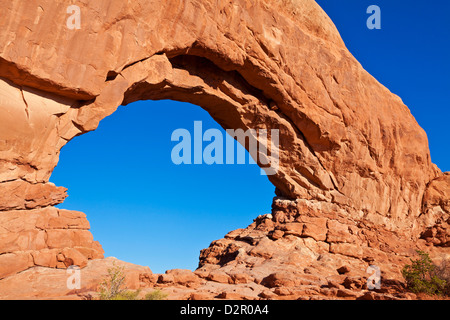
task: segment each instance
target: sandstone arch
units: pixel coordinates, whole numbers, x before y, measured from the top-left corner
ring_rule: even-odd
[[[433,228],[437,221],[448,218],[448,209],[440,201],[428,202],[427,186],[438,178],[442,189],[448,190],[448,178],[431,162],[426,135],[402,101],[367,73],[346,48],[332,22],[313,0],[295,2],[279,0],[202,1],[198,0],[80,1],[82,26],[80,30],[68,30],[66,23],[66,2],[57,0],[9,1],[1,0],[4,14],[0,24],[3,31],[0,35],[0,208],[4,226],[26,212],[36,215],[29,229],[19,229],[4,231],[3,258],[17,261],[16,266],[0,274],[0,278],[33,265],[64,265],[64,259],[78,255],[67,251],[75,248],[87,258],[101,257],[101,249],[89,236],[84,216],[52,208],[65,199],[65,189],[48,183],[52,171],[58,161],[59,150],[74,137],[96,128],[101,120],[115,111],[119,105],[143,99],[172,99],[194,103],[204,108],[225,128],[278,128],[281,133],[280,171],[270,179],[282,197],[336,205],[346,211],[352,219],[366,221],[393,231],[403,232],[411,239],[418,239],[427,228]],[[71,242],[62,241],[69,230]],[[279,109],[271,110],[270,104],[275,103]],[[20,251],[21,260],[12,256]],[[448,193],[444,192],[443,199],[448,202]],[[56,257],[65,249],[62,259]],[[29,252],[44,253],[30,256]]]

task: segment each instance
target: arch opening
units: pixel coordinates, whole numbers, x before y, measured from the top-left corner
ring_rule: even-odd
[[[274,195],[274,187],[260,171],[258,166],[250,163],[229,165],[225,164],[177,165],[172,162],[171,151],[177,142],[171,141],[171,133],[178,128],[192,129],[194,121],[202,121],[204,130],[213,129],[226,133],[203,109],[195,105],[169,100],[155,101],[140,101],[121,107],[114,113],[103,120],[96,131],[78,137],[62,149],[59,163],[53,172],[51,179],[54,183],[68,187],[69,197],[58,207],[71,210],[79,210],[87,214],[94,238],[102,244],[106,256],[114,256],[121,260],[150,267],[154,272],[161,273],[169,269],[178,268],[195,270],[198,265],[199,251],[209,246],[211,241],[221,238],[228,232],[250,224],[258,215],[270,212],[271,200]],[[236,142],[239,149],[245,149]],[[251,156],[246,152],[246,160]]]

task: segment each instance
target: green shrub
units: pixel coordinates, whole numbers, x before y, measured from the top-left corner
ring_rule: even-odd
[[[144,299],[147,300],[163,300],[167,299],[168,294],[161,291],[162,290],[157,289],[153,291],[152,292],[147,294]]]
[[[124,267],[117,266],[113,262],[113,267],[108,270],[108,276],[101,282],[100,286],[99,299],[102,300],[139,300],[138,298],[140,290],[133,291],[127,290],[124,286],[125,278],[124,271]],[[168,298],[168,294],[163,292],[159,289],[156,289],[145,296],[144,300],[164,300]]]
[[[125,268],[117,266],[113,262],[113,267],[108,270],[108,276],[104,279],[100,285],[100,300],[136,300],[138,295],[139,295],[139,291],[131,291],[127,290],[124,286],[125,276],[123,272]]]
[[[415,293],[425,293],[430,295],[439,294],[443,294],[446,286],[446,281],[440,278],[436,273],[436,267],[433,263],[428,254],[422,251],[417,250],[418,256],[419,254],[419,259],[413,260],[411,258],[411,265],[406,265],[402,270],[402,274],[406,281],[407,287],[410,290]]]

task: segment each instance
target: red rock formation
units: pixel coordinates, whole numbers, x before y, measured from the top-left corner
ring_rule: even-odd
[[[231,282],[248,276],[270,287],[297,286],[297,280],[290,280],[300,260],[312,271],[298,281],[320,283],[325,279],[311,276],[325,272],[320,256],[336,269],[347,263],[363,267],[370,261],[380,261],[387,273],[398,276],[398,264],[424,241],[441,254],[448,254],[449,192],[450,180],[431,162],[426,135],[402,101],[366,72],[346,48],[333,23],[313,0],[297,2],[274,0],[209,2],[201,0],[175,1],[148,0],[126,1],[114,0],[80,1],[82,28],[72,30],[67,27],[67,2],[60,0],[2,0],[0,49],[0,279],[34,266],[64,267],[72,263],[85,265],[87,260],[102,256],[102,250],[89,233],[87,222],[82,214],[54,209],[66,197],[65,189],[48,183],[51,173],[58,161],[60,149],[74,137],[95,129],[101,120],[115,111],[119,105],[143,99],[171,99],[190,102],[203,107],[223,128],[280,129],[280,166],[277,174],[268,177],[284,200],[276,200],[272,218],[260,219],[247,229],[234,232],[201,253],[201,265],[215,265],[221,268],[228,262],[239,262],[243,251],[245,266],[273,259],[271,274],[228,271]],[[221,274],[210,276],[210,281],[225,281]],[[282,265],[285,275],[275,273]],[[224,292],[223,297],[233,297],[232,292]],[[349,295],[347,291],[338,291],[341,296]]]
[[[57,209],[51,206],[41,209],[3,211],[0,215],[0,279],[17,273],[33,266],[40,266],[56,268],[66,268],[72,265],[86,266],[88,259],[103,258],[103,250],[98,242],[94,241],[92,235],[88,230],[90,226],[84,213]]]

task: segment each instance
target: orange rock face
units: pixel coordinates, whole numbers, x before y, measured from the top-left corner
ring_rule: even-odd
[[[226,129],[278,129],[280,133],[279,170],[269,177],[281,199],[310,203],[300,210],[294,204],[272,211],[273,217],[257,224],[257,230],[249,228],[229,236],[204,251],[200,263],[221,264],[239,259],[239,246],[244,242],[253,247],[245,248],[248,257],[272,259],[278,255],[270,241],[282,243],[283,261],[318,260],[320,252],[354,258],[359,262],[393,254],[399,257],[408,256],[418,239],[448,254],[450,179],[431,163],[427,137],[403,102],[364,70],[346,48],[333,23],[313,0],[294,2],[281,0],[231,1],[210,2],[202,0],[171,1],[151,0],[124,1],[118,0],[80,1],[80,28],[69,28],[66,0],[23,1],[2,1],[0,54],[0,279],[34,266],[63,268],[73,263],[86,266],[87,260],[102,257],[102,249],[88,231],[89,226],[84,214],[53,208],[66,199],[65,189],[48,183],[63,146],[76,136],[96,129],[101,120],[115,111],[118,106],[145,99],[170,99],[194,103],[206,109],[216,121]],[[263,281],[270,286],[289,281],[290,277],[271,272],[272,276]],[[212,274],[210,279],[225,282],[223,274]],[[228,276],[226,281],[245,281]],[[223,296],[233,296],[232,292],[224,291]],[[263,275],[253,274],[252,279],[259,279]],[[341,289],[340,295],[349,295]]]
[[[98,242],[94,241],[92,235],[89,231],[89,223],[83,213],[57,209],[53,207],[48,207],[42,209],[3,211],[0,215],[0,279],[34,266],[40,266],[56,268],[66,268],[72,265],[85,266],[88,259],[103,258],[103,250]]]

